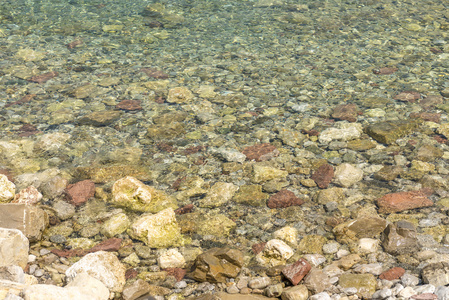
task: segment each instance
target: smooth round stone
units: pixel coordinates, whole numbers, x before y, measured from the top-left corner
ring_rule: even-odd
[[[62,244],[66,242],[67,240],[64,236],[59,234],[55,234],[55,235],[50,236],[50,241],[53,243],[58,244]]]
[[[44,275],[45,271],[42,269],[37,269],[34,273],[33,275],[36,277],[40,277]]]
[[[174,286],[174,288],[179,289],[185,289],[183,288],[187,287],[187,285],[186,281],[182,280],[183,281],[176,282]]]
[[[337,253],[338,249],[339,251],[340,244],[336,242],[331,242],[331,243],[324,244],[322,249],[324,254],[332,254]]]

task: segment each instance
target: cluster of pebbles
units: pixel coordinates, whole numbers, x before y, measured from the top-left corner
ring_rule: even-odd
[[[0,299],[158,299],[423,299],[449,299],[449,142],[448,14],[442,1],[347,1],[303,2],[275,0],[241,1],[34,1],[19,0],[0,4],[0,174],[0,238]]]

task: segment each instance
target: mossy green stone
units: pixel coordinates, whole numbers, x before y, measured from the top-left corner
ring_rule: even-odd
[[[236,229],[236,223],[231,220],[224,215],[220,214],[214,215],[206,215],[203,220],[201,217],[196,226],[196,232],[201,235],[211,235],[215,236],[220,237],[228,236],[231,230]]]
[[[322,254],[322,249],[323,245],[328,241],[325,237],[318,235],[307,235],[300,241],[298,249],[302,252],[306,254]]]
[[[396,121],[389,121],[381,122],[369,125],[365,128],[365,132],[370,136],[377,141],[381,143],[387,144],[391,144],[395,142],[399,138],[403,137],[408,134],[412,132],[418,127],[419,123],[417,120],[407,121],[401,120]]]
[[[239,191],[237,192],[233,198],[234,201],[238,203],[258,207],[267,205],[266,204],[266,202],[269,197],[269,195],[267,194],[262,192],[262,186],[260,185],[245,185],[240,187]]]

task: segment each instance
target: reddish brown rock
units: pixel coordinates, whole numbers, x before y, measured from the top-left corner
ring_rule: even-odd
[[[332,114],[332,118],[339,120],[346,120],[350,122],[356,122],[359,111],[357,105],[353,104],[343,104],[335,107]]]
[[[170,76],[162,71],[158,70],[154,68],[142,68],[141,71],[143,72],[149,77],[157,79],[166,79]]]
[[[26,137],[42,132],[38,130],[37,131],[37,127],[33,125],[29,124],[25,124],[19,128],[18,131],[20,132],[19,135],[21,137]]]
[[[40,83],[38,84],[44,83],[49,80],[53,78],[58,76],[60,74],[57,72],[54,71],[50,72],[39,75],[34,76],[27,80],[31,82]]]
[[[393,99],[406,102],[414,103],[421,98],[421,94],[415,91],[404,91],[400,93],[393,97]]]
[[[131,279],[135,278],[139,274],[138,271],[134,268],[130,268],[132,269],[127,269],[125,273],[125,279]]]
[[[182,280],[186,274],[186,270],[181,268],[168,268],[163,270],[167,272],[167,274],[173,276],[178,282]]]
[[[95,192],[95,185],[93,181],[89,180],[84,180],[74,184],[70,184],[66,189],[66,192],[68,200],[75,206],[79,206],[85,203],[90,198],[94,196]]]
[[[283,270],[282,268],[282,273],[293,285],[297,285],[308,273],[311,269],[311,266],[305,259],[301,258],[296,263],[286,266]]]
[[[262,243],[253,244],[252,246],[252,250],[255,255],[256,255],[261,252],[264,248],[266,244],[266,242],[260,242]]]
[[[85,255],[86,254],[86,250],[80,249],[61,250],[58,249],[52,249],[51,252],[56,255],[60,257],[70,258],[71,257],[80,257]]]
[[[127,111],[135,111],[142,110],[141,103],[141,101],[139,100],[124,100],[115,106],[117,107],[115,108],[119,109]]]
[[[37,94],[29,94],[22,97],[22,98],[16,101],[9,103],[5,104],[5,108],[6,108],[13,105],[22,105],[31,101],[36,95]]]
[[[424,294],[415,295],[411,296],[411,299],[418,300],[436,300],[438,299],[437,295],[436,295],[432,293],[422,293]]]
[[[318,186],[318,187],[323,189],[328,187],[328,186],[332,180],[334,175],[334,170],[332,166],[326,163],[327,164],[323,164],[312,174],[311,179],[313,179]]]
[[[430,109],[435,107],[439,105],[444,103],[444,99],[443,96],[439,95],[428,95],[428,96],[420,100],[419,105],[425,109]]]
[[[411,113],[410,116],[411,119],[418,118],[419,118],[425,121],[429,121],[437,123],[440,123],[440,119],[441,115],[440,113],[434,113],[423,112],[419,113]]]
[[[249,146],[244,149],[243,149],[242,153],[246,155],[246,159],[250,161],[253,160],[257,161],[257,162],[261,161],[265,161],[279,155],[279,151],[277,150],[275,146],[268,143],[261,143],[263,144],[258,144],[251,146]]]
[[[388,281],[399,279],[405,273],[405,269],[404,269],[400,267],[395,267],[386,271],[379,275],[379,278],[381,279],[390,280]]]
[[[277,193],[271,196],[267,204],[268,207],[273,209],[274,208],[283,208],[291,206],[299,206],[303,204],[304,200],[297,197],[295,195],[293,192],[286,190],[282,190]]]
[[[66,47],[69,49],[72,49],[76,47],[81,46],[83,43],[83,41],[78,39],[78,40],[73,41],[67,44],[66,43]]]
[[[120,248],[122,241],[122,239],[120,238],[110,238],[100,243],[88,250],[89,253],[100,251],[118,251]]]
[[[423,191],[411,191],[409,192],[402,192],[387,194],[377,200],[377,204],[379,208],[379,213],[393,213],[423,207],[433,206],[433,203],[427,196]]]
[[[394,67],[380,67],[382,68],[373,69],[373,73],[377,75],[387,75],[395,73],[397,70],[398,72],[398,68]]]
[[[189,213],[193,210],[194,206],[193,204],[189,204],[187,205],[186,205],[177,209],[174,211],[176,215],[180,215],[184,214]]]

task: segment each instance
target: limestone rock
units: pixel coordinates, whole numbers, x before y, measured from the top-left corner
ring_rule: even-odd
[[[202,217],[198,222],[196,226],[196,232],[201,235],[213,235],[219,237],[224,236],[228,236],[231,231],[237,227],[236,223],[224,215],[222,214],[207,214]]]
[[[43,231],[46,229],[49,223],[49,219],[47,213],[39,207],[31,205],[19,204],[14,204],[0,204],[0,227],[5,228],[17,229],[23,232],[25,235],[31,242],[39,240],[42,236]]]
[[[102,224],[100,232],[107,237],[110,238],[126,231],[129,227],[131,223],[127,215],[123,213],[120,213],[113,216],[107,220]]]
[[[284,300],[304,300],[308,299],[308,290],[306,286],[304,285],[300,285],[296,286],[284,289],[283,293],[281,295],[281,299]]]
[[[24,269],[26,266],[28,261],[29,241],[21,231],[17,229],[10,229],[0,228],[0,266],[17,265]]]
[[[238,190],[238,186],[231,183],[221,182],[217,182],[209,190],[204,198],[199,200],[200,202],[200,207],[206,207],[208,208],[219,207],[225,204],[231,200],[237,190]]]
[[[397,139],[402,137],[412,132],[419,125],[419,121],[415,120],[407,121],[398,120],[400,121],[388,121],[372,124],[365,128],[365,132],[374,139],[379,142],[386,144],[390,144],[394,143]]]
[[[118,111],[111,110],[109,111],[96,111],[88,114],[82,117],[77,120],[79,125],[89,125],[97,127],[106,126],[110,125],[111,124],[120,118],[122,112]]]
[[[422,275],[424,283],[432,284],[433,285],[438,287],[439,286],[444,286],[448,284],[449,284],[449,263],[447,262],[441,262],[437,263],[434,263],[430,264],[423,268],[422,273]]]
[[[191,101],[193,98],[193,93],[186,87],[178,87],[170,89],[167,98],[167,102],[172,103],[183,103]]]
[[[222,147],[218,148],[210,148],[209,151],[220,159],[226,162],[238,162],[242,163],[246,160],[246,156],[242,153],[234,149],[229,149]]]
[[[147,214],[143,215],[132,224],[129,233],[133,238],[138,239],[142,241],[149,246],[153,248],[164,248],[177,246],[182,243],[182,237],[175,216],[173,209],[169,208],[163,210],[156,214]]]
[[[234,195],[233,200],[238,203],[253,206],[265,206],[266,204],[266,200],[268,199],[269,195],[265,193],[262,192],[262,186],[260,185],[244,185],[239,188],[238,192]]]
[[[167,208],[177,208],[176,200],[163,192],[146,185],[134,177],[128,176],[115,182],[112,188],[113,197],[112,202],[115,205],[134,211],[156,213]]]
[[[125,287],[122,294],[124,300],[134,300],[146,294],[150,291],[150,284],[145,281],[141,279],[137,280],[131,284],[126,286]]]
[[[296,228],[288,226],[286,226],[278,230],[273,233],[273,238],[276,239],[282,240],[292,245],[295,245],[297,242],[298,231]]]
[[[372,294],[376,291],[377,282],[375,276],[371,274],[350,274],[346,273],[346,274],[341,275],[339,281],[339,285],[344,288],[356,288],[358,293],[364,298],[370,299]]]
[[[66,275],[69,282],[76,281],[72,285],[76,285],[78,275],[84,272],[100,281],[112,292],[122,292],[125,284],[125,274],[126,268],[112,252],[99,251],[92,253],[86,255],[73,265],[66,271]]]
[[[342,243],[349,243],[356,242],[362,238],[370,238],[374,237],[384,231],[387,225],[387,221],[381,218],[373,217],[362,217],[355,220],[351,220],[338,225],[333,229],[333,232],[336,236],[338,241]]]
[[[416,230],[412,224],[408,222],[404,221],[400,221],[395,224],[389,224],[384,231],[382,235],[382,245],[385,252],[395,255],[403,254],[408,253],[415,253],[418,249],[418,243]]]
[[[225,283],[227,278],[235,278],[243,265],[243,253],[227,246],[223,248],[214,248],[207,251],[197,257],[194,264],[193,271],[188,275],[197,281],[204,282],[215,282],[213,283],[221,282]]]
[[[306,277],[304,279],[304,283],[305,285],[308,289],[310,291],[314,294],[320,293],[322,292],[331,286],[330,280],[328,275],[321,270],[321,269],[313,267],[308,273]]]
[[[8,180],[7,176],[3,174],[0,174],[0,203],[7,203],[13,200],[15,196],[15,184]]]
[[[160,254],[158,258],[158,262],[159,266],[163,269],[170,268],[183,268],[185,265],[185,260],[181,253],[178,250],[174,249],[170,249],[166,251],[164,251]]]
[[[360,138],[362,131],[361,124],[356,123],[352,124],[349,124],[345,122],[339,122],[335,125],[340,128],[330,128],[326,129],[320,133],[318,138],[321,143],[328,143],[333,140],[338,140],[347,141]]]
[[[299,250],[306,254],[322,254],[322,249],[327,240],[326,238],[320,235],[305,235],[299,244],[298,249]]]
[[[256,260],[261,264],[265,266],[276,266],[281,265],[286,263],[286,262],[294,253],[293,249],[284,242],[276,239],[272,239],[266,243],[264,248],[261,252],[256,255]]]
[[[344,163],[336,167],[334,177],[334,183],[343,187],[349,187],[363,179],[363,171],[347,163]]]
[[[97,300],[108,300],[110,293],[107,287],[103,283],[92,276],[90,276],[86,273],[80,273],[65,287],[61,287],[53,285],[41,284],[31,285],[24,288],[22,292],[24,300],[78,300],[82,299]]]
[[[253,168],[253,180],[255,183],[259,183],[267,181],[274,179],[286,178],[288,174],[288,172],[272,167],[255,164]]]
[[[15,195],[15,199],[11,202],[14,203],[26,204],[28,205],[37,204],[42,198],[43,197],[41,193],[33,186],[30,186],[21,190],[19,193]]]

